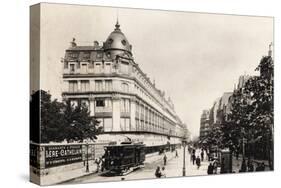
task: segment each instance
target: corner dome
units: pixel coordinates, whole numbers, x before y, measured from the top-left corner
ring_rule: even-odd
[[[120,26],[118,22],[118,20],[116,24],[115,23],[115,28],[113,32],[111,32],[111,33],[108,37],[104,44],[104,49],[105,51],[109,51],[114,55],[116,55],[122,53],[127,52],[131,55],[132,55],[131,48],[132,50],[132,46],[129,43],[127,39],[123,33],[121,31]]]

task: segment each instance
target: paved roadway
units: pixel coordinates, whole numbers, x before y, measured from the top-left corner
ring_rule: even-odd
[[[106,177],[101,175],[95,174],[88,175],[83,177],[77,178],[71,181],[67,182],[68,183],[80,183],[97,182],[116,181],[120,181],[123,177],[125,181],[126,180],[149,179],[155,178],[154,172],[155,173],[156,166],[163,166],[163,160],[162,162],[163,155],[156,157],[152,162],[149,158],[145,162],[144,168],[138,169],[126,175],[122,176],[116,176]],[[180,157],[175,158],[175,152],[171,153],[167,152],[168,160],[166,167],[166,177],[177,177],[182,176],[183,162],[183,149],[178,149],[178,156]],[[201,166],[198,170],[196,165],[192,165],[192,163],[190,160],[190,156],[186,148],[186,176],[207,175],[207,171],[208,161],[204,160],[206,161],[201,162]],[[199,155],[200,151],[198,150],[197,150],[195,155]]]

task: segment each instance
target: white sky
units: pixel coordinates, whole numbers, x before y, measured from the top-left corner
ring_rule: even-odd
[[[106,8],[102,7],[52,4],[43,4],[41,16],[41,88],[49,91],[56,98],[61,98],[62,66],[60,60],[64,55],[65,49],[69,47],[70,42],[74,36],[79,45],[90,45],[95,40],[103,42],[113,30],[118,12],[121,29],[133,47],[133,54],[136,62],[140,67],[151,79],[155,79],[157,88],[165,91],[173,100],[176,110],[180,117],[187,125],[192,134],[197,136],[199,132],[201,110],[211,107],[215,99],[221,96],[223,92],[232,91],[235,83],[237,83],[239,76],[245,73],[254,75],[254,71],[262,56],[267,54],[268,46],[273,40],[273,18],[194,13],[182,12],[156,11],[137,9]]]

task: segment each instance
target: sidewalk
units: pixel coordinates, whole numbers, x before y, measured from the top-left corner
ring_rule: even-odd
[[[74,170],[57,173],[50,175],[42,176],[41,179],[41,184],[44,185],[51,185],[66,182],[79,177],[94,174],[96,173],[96,169],[97,167],[95,163],[93,164],[89,164],[89,172],[86,172],[86,167],[79,168]],[[94,162],[89,162],[92,163]]]
[[[146,158],[144,163],[159,162],[162,160],[163,162],[164,153],[160,154],[157,152],[154,153],[146,155]],[[167,161],[171,160],[174,156],[175,158],[175,152],[174,152],[168,151],[170,152],[165,152],[165,153],[167,157]]]

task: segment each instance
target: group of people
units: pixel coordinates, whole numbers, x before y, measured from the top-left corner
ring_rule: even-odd
[[[155,171],[155,177],[157,178],[161,178],[166,177],[166,172],[165,167],[167,164],[167,157],[166,153],[164,153],[163,160],[163,164],[164,166],[162,168],[159,166],[158,165]],[[176,152],[176,156],[174,157],[178,157],[177,151]]]
[[[256,169],[255,167],[254,169],[253,161],[249,159],[246,164],[246,160],[244,159],[242,160],[241,169],[240,168],[239,172],[248,172],[261,171],[265,171],[265,166],[264,162],[260,163],[257,163]]]
[[[191,155],[192,164],[195,165],[195,164],[197,165],[197,169],[199,169],[201,165],[201,161],[204,161],[204,150],[203,147],[200,151],[200,153],[201,159],[198,154],[196,157],[196,150],[194,149],[191,150],[192,154]]]
[[[157,166],[155,173],[156,178],[166,177],[166,172],[165,167],[167,164],[167,157],[166,153],[162,152],[164,153],[163,158],[163,165],[165,165],[161,168],[160,166]],[[178,152],[176,149],[172,151],[176,152],[175,153],[175,158],[178,158]]]
[[[102,173],[104,171],[105,161],[104,157],[100,157],[96,159],[95,160],[95,164],[96,162],[97,168],[96,173],[100,172],[99,171],[100,169]]]
[[[217,174],[218,165],[218,161],[216,160],[214,160],[210,162],[208,166],[207,173],[208,174]]]
[[[164,165],[161,169],[160,166],[157,166],[155,173],[155,177],[157,178],[161,178],[166,177],[166,173]]]

